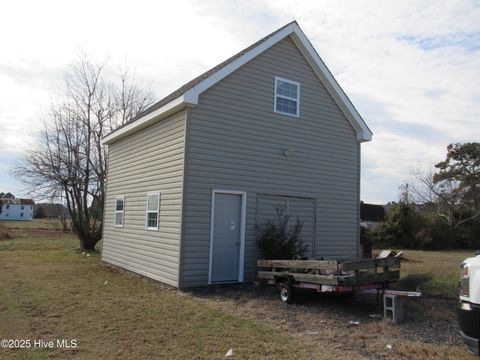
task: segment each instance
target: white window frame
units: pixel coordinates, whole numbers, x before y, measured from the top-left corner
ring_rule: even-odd
[[[114,226],[117,227],[124,227],[125,217],[125,196],[118,196],[116,197],[115,198],[115,203],[114,222]],[[120,224],[116,224],[116,217],[118,213],[122,213],[122,223]],[[121,210],[117,210],[117,202],[118,200],[122,200],[123,202],[123,209]]]
[[[277,113],[284,115],[295,117],[299,117],[300,111],[300,83],[296,81],[290,80],[282,77],[276,76],[275,75],[274,82],[274,112]],[[282,95],[277,95],[277,81],[281,81],[289,83],[297,86],[297,99],[286,96]],[[277,97],[297,102],[296,114],[292,114],[287,112],[279,111],[277,109]]]
[[[160,202],[160,192],[151,192],[153,193],[148,193],[146,197],[146,206],[145,225],[145,229],[147,230],[151,230],[155,231],[159,229],[159,224],[160,218],[159,220]],[[155,195],[156,195],[158,199],[158,207],[156,211],[150,211],[148,207],[148,201],[149,197]],[[149,227],[148,224],[148,214],[151,213],[157,213],[157,226],[155,227]]]

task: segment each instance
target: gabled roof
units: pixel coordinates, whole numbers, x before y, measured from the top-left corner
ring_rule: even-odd
[[[14,205],[35,205],[35,204],[34,200],[30,199],[9,198],[0,198],[0,205],[5,205],[9,204]]]
[[[293,21],[255,43],[218,65],[192,80],[148,108],[132,120],[116,129],[103,139],[103,144],[110,144],[144,128],[163,118],[172,114],[187,106],[197,105],[200,94],[260,54],[289,35],[331,95],[357,133],[357,141],[371,141],[372,133],[347,96],[336,81],[312,45],[298,25],[296,21]]]

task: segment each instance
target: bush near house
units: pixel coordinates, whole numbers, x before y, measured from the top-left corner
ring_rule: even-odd
[[[290,223],[291,216],[287,212],[286,208],[280,205],[276,207],[276,217],[262,226],[257,226],[258,235],[257,239],[261,254],[263,259],[273,259],[288,260],[305,256],[307,252],[307,246],[301,242],[301,233],[303,224],[298,218],[291,226]]]

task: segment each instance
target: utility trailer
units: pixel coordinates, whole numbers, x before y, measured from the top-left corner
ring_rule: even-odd
[[[400,279],[400,271],[401,257],[387,257],[381,258],[338,261],[340,260],[257,260],[258,277],[258,283],[274,284],[280,288],[280,297],[283,302],[292,303],[296,288],[315,290],[320,293],[330,293],[345,294],[366,293],[384,295],[384,304],[387,295],[393,301],[398,296],[404,296],[417,297],[422,295],[418,292],[391,290],[391,286]]]

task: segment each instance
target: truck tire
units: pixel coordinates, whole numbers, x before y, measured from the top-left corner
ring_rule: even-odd
[[[287,283],[283,283],[280,289],[280,298],[284,303],[291,304],[293,303],[294,295],[294,289],[292,285]]]

